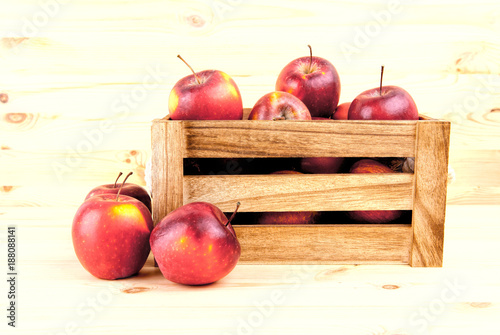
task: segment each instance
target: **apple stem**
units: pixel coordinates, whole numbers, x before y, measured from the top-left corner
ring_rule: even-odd
[[[176,56],[183,61],[189,68],[192,72],[198,84],[202,84],[201,83],[199,79],[192,67],[179,55]]]
[[[382,95],[382,83],[384,71],[384,65],[382,65],[381,68],[380,84],[379,90],[379,94]]]
[[[311,73],[312,67],[312,57],[313,59],[312,53],[312,49],[311,45],[308,45],[308,46],[310,50],[310,58],[309,69],[309,73]]]
[[[117,187],[117,183],[119,179],[123,173],[121,172],[119,172],[119,174],[115,181],[114,186],[115,189]]]
[[[123,186],[124,186],[126,181],[129,177],[129,176],[133,174],[133,172],[129,172],[122,183],[117,193],[116,200],[117,201],[119,200],[119,196]]]
[[[235,216],[240,206],[240,202],[237,202],[235,211],[233,213],[228,221],[225,226],[227,227],[231,222]]]

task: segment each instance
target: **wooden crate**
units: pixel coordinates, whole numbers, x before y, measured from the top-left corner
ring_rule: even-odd
[[[235,230],[242,247],[240,263],[255,264],[407,264],[413,266],[442,267],[449,139],[450,126],[449,122],[422,117],[419,121],[194,121],[154,120],[152,126],[152,187],[153,219],[155,224],[171,211],[189,202],[202,201],[213,203],[225,212],[232,212],[237,201],[241,202],[240,212],[291,211],[407,210],[412,210],[411,224],[321,224],[280,226],[252,225],[234,225]],[[183,174],[183,158],[249,158],[286,157],[415,157],[415,173],[359,174],[263,175],[215,175],[189,176]]]

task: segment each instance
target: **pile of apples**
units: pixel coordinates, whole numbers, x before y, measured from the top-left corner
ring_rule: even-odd
[[[74,216],[72,227],[72,239],[75,252],[82,266],[95,277],[109,280],[125,278],[137,274],[145,264],[151,250],[163,275],[173,282],[189,285],[200,285],[212,283],[224,277],[231,272],[239,260],[241,249],[231,224],[239,205],[229,220],[216,206],[205,202],[196,202],[185,205],[173,211],[166,216],[153,228],[151,209],[151,198],[145,189],[138,185],[126,182],[129,174],[121,184],[117,184],[122,172],[113,184],[100,185],[90,191]]]
[[[75,214],[72,227],[72,238],[75,252],[82,266],[95,277],[108,280],[124,278],[137,274],[144,265],[151,250],[164,277],[176,283],[191,285],[200,285],[212,283],[224,277],[234,269],[240,257],[241,248],[231,223],[239,207],[239,202],[229,220],[221,210],[212,204],[201,202],[190,203],[171,212],[153,228],[151,209],[151,199],[147,191],[139,185],[126,182],[130,172],[122,183],[118,183],[121,173],[113,184],[101,185],[91,190]],[[274,91],[263,95],[255,104],[248,116],[248,120],[320,120],[335,122],[332,120],[418,120],[418,112],[413,99],[404,89],[394,86],[382,86],[383,66],[379,87],[364,91],[351,102],[338,105],[341,87],[339,75],[331,62],[313,55],[309,45],[310,55],[296,59],[284,67],[277,79]],[[179,56],[191,70],[193,74],[180,79],[171,90],[168,103],[169,113],[168,118],[174,120],[240,120],[244,117],[241,94],[234,80],[224,72],[215,70],[196,72]],[[264,213],[258,218],[260,224],[305,224],[314,223],[318,213],[312,212],[284,212],[280,213]],[[302,171],[306,173],[337,173],[344,162],[342,157],[312,157],[302,159],[300,165]],[[391,222],[401,216],[401,211],[353,211],[348,214],[357,222],[374,223]],[[394,172],[391,168],[374,159],[360,159],[350,167],[350,173],[389,173]],[[290,170],[280,170],[272,173],[281,174],[297,174],[302,172]]]
[[[340,76],[331,61],[313,55],[311,46],[309,45],[309,56],[297,58],[286,65],[278,75],[275,85],[275,91],[264,94],[254,105],[248,117],[249,120],[320,120],[324,121],[345,120],[418,120],[419,116],[415,102],[407,91],[400,87],[382,85],[384,70],[382,65],[379,86],[362,92],[351,102],[344,102],[338,106],[341,90]],[[193,74],[179,80],[172,89],[169,98],[169,114],[167,118],[174,120],[241,120],[243,116],[243,106],[240,92],[234,80],[224,72],[213,70],[195,72],[183,58],[178,56],[191,70]],[[298,171],[292,166],[276,165],[276,169],[269,173],[309,173],[320,174],[337,173],[351,164],[349,173],[391,173],[395,170],[379,159],[359,159],[355,162],[339,157],[307,157],[300,160]],[[285,213],[263,213],[255,219],[262,224],[308,224],[317,222],[318,213],[308,212],[287,212]],[[349,217],[357,222],[368,223],[385,223],[393,221],[401,216],[401,211],[367,211],[347,213]],[[185,171],[202,170],[200,161],[188,161],[185,165]],[[205,166],[204,170],[212,171],[218,169],[209,167]],[[251,167],[243,173],[252,173]],[[245,162],[241,164],[236,163],[240,166],[249,166]],[[267,160],[272,164],[278,161]]]
[[[407,91],[398,86],[382,86],[383,66],[381,73],[380,86],[360,93],[353,101],[338,105],[341,89],[340,78],[333,64],[324,58],[313,56],[311,46],[309,56],[297,58],[285,66],[278,76],[275,86],[275,91],[263,95],[255,104],[248,118],[250,120],[365,120],[418,120],[418,112],[415,102]],[[169,98],[169,118],[173,120],[240,120],[244,117],[241,94],[234,80],[224,72],[216,70],[207,70],[196,73],[182,57],[178,56],[194,73],[179,80],[172,89]]]

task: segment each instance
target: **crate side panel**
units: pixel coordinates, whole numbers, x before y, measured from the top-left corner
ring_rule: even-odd
[[[411,239],[411,225],[329,225],[287,226],[233,226],[242,247],[241,263],[245,264],[334,264],[338,263],[361,264],[408,264]]]
[[[240,212],[298,211],[368,210],[412,210],[413,184],[414,174],[404,173],[393,173],[389,174],[346,174],[312,175],[279,174],[269,175],[235,175],[213,176],[184,176],[184,203],[199,201],[211,202],[217,206],[223,211],[229,212],[233,211],[236,202],[241,201]]]
[[[284,121],[185,121],[186,150],[185,157],[197,158],[252,157],[391,157],[413,157],[415,148],[415,131],[417,121]]]

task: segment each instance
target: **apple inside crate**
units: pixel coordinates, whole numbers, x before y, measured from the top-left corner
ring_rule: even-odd
[[[187,203],[198,201],[210,202],[225,212],[232,212],[237,202],[242,203],[238,212],[341,211],[384,210],[411,210],[411,224],[348,224],[336,223],[300,225],[233,225],[241,245],[241,264],[408,264],[412,266],[441,267],[443,259],[444,229],[450,123],[421,116],[419,121],[357,121],[347,120],[325,121],[256,121],[242,120],[198,121],[154,120],[152,124],[152,185],[153,219],[155,224],[173,210]],[[204,175],[184,175],[183,158],[250,158],[347,157],[415,157],[414,173],[326,174]]]

